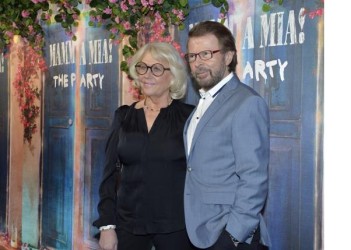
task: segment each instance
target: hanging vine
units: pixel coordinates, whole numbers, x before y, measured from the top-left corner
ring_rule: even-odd
[[[36,122],[40,114],[40,109],[38,103],[40,99],[41,94],[38,88],[32,82],[39,77],[39,73],[46,70],[46,64],[42,56],[35,51],[32,47],[27,44],[22,45],[16,47],[18,47],[16,51],[19,59],[16,76],[13,84],[15,88],[16,95],[20,110],[20,120],[24,127],[24,142],[31,144],[33,134],[37,132],[38,127]]]

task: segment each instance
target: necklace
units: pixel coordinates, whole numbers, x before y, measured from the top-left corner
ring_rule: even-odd
[[[144,101],[144,108],[146,108],[146,109],[154,112],[158,112],[162,109],[160,108],[158,108],[158,109],[147,106],[146,104],[147,96]],[[172,103],[173,99],[171,98],[167,106],[163,108],[169,107],[168,106]]]

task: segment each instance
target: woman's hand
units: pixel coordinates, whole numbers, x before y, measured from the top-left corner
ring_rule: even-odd
[[[101,231],[100,236],[99,244],[101,248],[101,250],[117,250],[117,245],[118,241],[117,239],[117,235],[114,229],[107,229],[109,230],[105,230]]]

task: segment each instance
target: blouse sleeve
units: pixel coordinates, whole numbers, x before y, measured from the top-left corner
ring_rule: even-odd
[[[120,107],[115,111],[114,118],[111,131],[106,144],[105,151],[105,155],[104,168],[103,175],[101,183],[99,187],[99,198],[100,198],[97,209],[98,209],[99,217],[96,221],[93,222],[93,226],[100,228],[101,226],[112,225],[116,225],[116,213],[115,215],[116,207],[117,185],[117,179],[118,175],[117,166],[119,160],[118,157],[117,147],[119,138],[119,129],[129,107],[126,105]]]

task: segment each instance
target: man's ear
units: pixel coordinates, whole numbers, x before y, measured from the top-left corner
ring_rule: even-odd
[[[235,54],[235,52],[233,51],[227,51],[225,55],[225,61],[227,66],[231,63]]]

